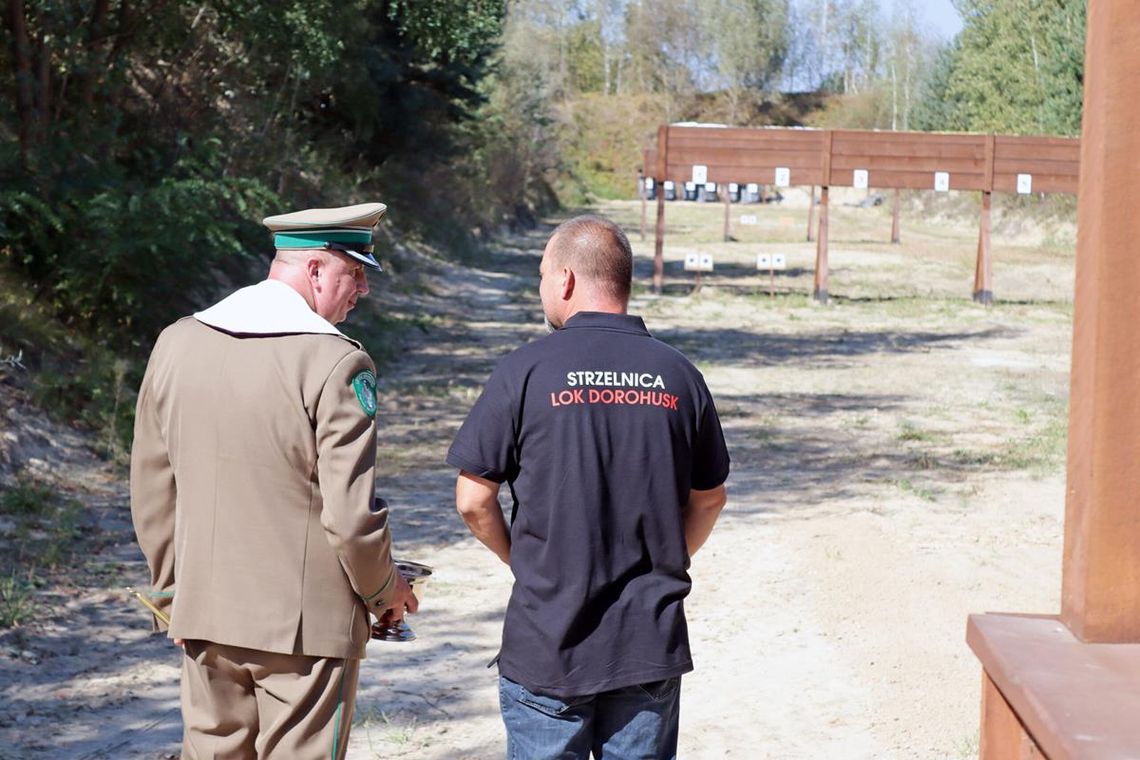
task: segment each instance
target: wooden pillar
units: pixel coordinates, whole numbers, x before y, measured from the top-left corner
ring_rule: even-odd
[[[661,125],[658,130],[657,151],[657,164],[654,179],[662,185],[657,190],[657,211],[655,237],[654,271],[652,289],[654,293],[661,293],[663,288],[664,263],[663,252],[665,229],[665,200],[664,183],[666,179],[668,135],[669,126]]]
[[[901,191],[897,187],[893,192],[892,211],[892,220],[891,243],[898,244],[901,242],[900,233],[900,199]]]
[[[810,189],[809,209],[809,213],[806,238],[807,242],[812,242],[814,238],[815,199],[815,187],[813,184]]]
[[[1140,407],[1137,392],[1140,365],[1140,259],[1134,250],[1140,235],[1140,176],[1135,167],[1140,151],[1140,76],[1140,4],[1132,0],[1089,0],[1080,167],[1065,536],[1062,581],[1062,620],[1074,635],[1086,642],[1140,642],[1140,496]]]
[[[732,240],[731,233],[731,217],[732,197],[727,183],[720,183],[724,196],[725,211],[724,222],[724,242],[728,242]]]
[[[828,286],[828,223],[831,152],[833,141],[833,132],[829,130],[824,133],[823,147],[821,155],[821,176],[823,180],[821,187],[818,235],[813,294],[813,298],[820,303],[827,303],[829,299]]]
[[[645,177],[643,172],[638,171],[638,182],[641,211],[640,220],[640,239],[644,241],[646,236],[647,214],[647,194],[645,186]]]
[[[992,263],[990,242],[991,236],[991,216],[995,143],[994,134],[986,136],[984,152],[984,165],[982,203],[973,298],[977,302],[988,305],[993,302],[992,283]]]
[[[1015,713],[988,675],[983,673],[981,708],[981,730],[979,748],[979,760],[1046,760],[1023,726]]]
[[[829,189],[826,185],[821,187],[819,222],[813,296],[815,300],[821,303],[828,303],[828,223]]]
[[[991,304],[993,299],[992,286],[992,266],[990,245],[991,239],[991,215],[992,193],[988,191],[983,191],[981,215],[978,241],[976,267],[973,296],[974,301],[987,305]]]

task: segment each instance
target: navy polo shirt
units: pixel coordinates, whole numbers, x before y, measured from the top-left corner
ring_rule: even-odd
[[[505,619],[499,672],[533,691],[565,698],[674,677],[692,669],[683,602],[691,587],[681,512],[691,489],[708,490],[723,483],[729,472],[729,460],[715,406],[701,374],[681,353],[651,336],[638,316],[579,311],[558,331],[517,349],[499,363],[452,444],[446,461],[463,471],[510,486],[513,502],[511,521],[511,565],[515,580]]]

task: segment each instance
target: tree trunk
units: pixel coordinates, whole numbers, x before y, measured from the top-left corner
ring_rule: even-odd
[[[109,7],[109,0],[96,0],[92,9],[91,20],[84,59],[84,68],[80,90],[80,103],[84,114],[89,113],[94,105],[95,93],[97,80],[105,62],[98,53],[104,43]]]
[[[41,124],[45,128],[50,121],[51,111],[51,52],[47,44],[46,33],[43,25],[41,25],[36,46],[36,59],[38,66],[38,83],[36,95],[37,111],[40,116]]]
[[[30,46],[25,9],[23,0],[9,0],[7,18],[11,35],[11,52],[17,92],[18,134],[22,159],[27,165],[27,155],[34,138],[38,124],[38,118],[33,97],[33,77]]]

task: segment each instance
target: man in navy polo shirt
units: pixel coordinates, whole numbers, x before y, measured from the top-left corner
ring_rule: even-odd
[[[665,758],[676,757],[680,676],[692,669],[683,602],[690,589],[689,560],[709,536],[724,503],[729,460],[714,403],[701,375],[681,353],[651,337],[641,318],[627,314],[633,258],[627,236],[609,220],[583,215],[560,225],[547,244],[540,266],[540,297],[552,334],[516,350],[499,363],[450,448],[447,461],[458,468],[457,507],[472,534],[512,568],[515,580],[506,615],[499,662],[501,702],[510,758]],[[506,480],[514,501],[509,529],[496,496]]]

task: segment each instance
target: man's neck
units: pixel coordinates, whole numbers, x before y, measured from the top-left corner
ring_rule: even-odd
[[[564,320],[567,321],[580,312],[591,312],[611,314],[626,314],[628,311],[628,302],[621,302],[608,299],[603,300],[593,299],[579,303],[570,302]]]
[[[299,268],[278,262],[274,262],[271,267],[266,279],[280,282],[290,287],[300,295],[311,309],[315,312],[315,300],[308,280]]]

